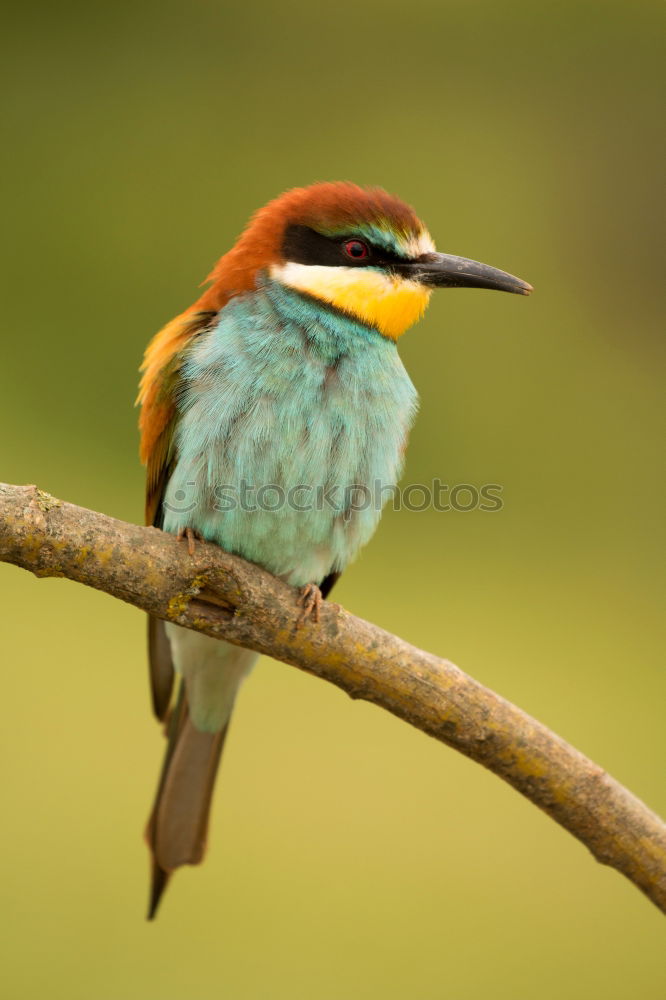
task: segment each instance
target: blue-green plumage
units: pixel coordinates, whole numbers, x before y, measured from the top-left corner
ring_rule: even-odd
[[[174,446],[178,457],[166,491],[164,528],[174,532],[188,526],[225,549],[258,563],[295,585],[321,582],[330,572],[343,570],[373,533],[381,513],[376,498],[386,499],[389,487],[398,481],[406,436],[416,410],[416,393],[391,340],[312,299],[266,278],[256,290],[230,300],[215,326],[200,335],[190,348],[182,371]],[[369,489],[369,495],[353,489],[359,486]]]

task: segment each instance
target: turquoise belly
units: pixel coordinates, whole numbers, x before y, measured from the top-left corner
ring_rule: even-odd
[[[391,341],[269,280],[255,292],[233,299],[222,311],[217,326],[201,336],[191,348],[185,368],[175,445],[177,458],[165,498],[165,529],[175,532],[187,525],[226,549],[259,564],[296,585],[321,581],[329,572],[343,569],[373,533],[391,486],[397,483],[406,437],[416,409],[416,393]]]

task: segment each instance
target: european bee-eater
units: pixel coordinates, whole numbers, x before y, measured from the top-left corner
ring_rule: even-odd
[[[532,287],[515,277],[474,261],[437,252],[427,230],[409,206],[380,189],[364,189],[349,183],[324,183],[287,192],[256,213],[234,247],[215,265],[203,296],[154,336],[145,354],[140,392],[141,458],[147,465],[146,522],[189,539],[202,538],[260,565],[301,590],[301,621],[315,628],[320,601],[375,530],[381,513],[379,504],[350,504],[356,487],[392,487],[399,478],[407,436],[416,411],[417,395],[397,352],[397,339],[423,314],[434,288],[466,286],[528,294]],[[214,781],[238,687],[256,660],[256,653],[153,618],[149,623],[149,652],[154,712],[160,721],[168,718],[168,747],[147,832],[153,867],[150,918],[172,873],[177,867],[202,861]],[[242,490],[266,488],[265,502],[243,502]],[[179,695],[171,708],[174,673],[181,677]]]

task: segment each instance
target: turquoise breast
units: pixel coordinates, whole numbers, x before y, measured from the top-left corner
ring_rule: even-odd
[[[176,459],[164,499],[165,529],[174,533],[188,525],[208,540],[261,565],[295,585],[322,581],[330,572],[342,570],[374,532],[382,508],[399,478],[406,438],[416,411],[417,395],[392,342],[371,329],[267,278],[257,290],[232,299],[221,312],[216,325],[198,337],[188,352],[183,371],[175,443]]]

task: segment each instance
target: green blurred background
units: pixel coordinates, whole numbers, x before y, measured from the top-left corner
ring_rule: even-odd
[[[193,300],[200,282],[255,209],[286,187],[339,177],[383,185],[414,204],[442,248],[521,274],[537,288],[531,300],[471,291],[438,293],[424,322],[404,338],[400,349],[423,400],[403,482],[501,483],[505,506],[501,513],[388,513],[375,539],[338,588],[348,608],[457,663],[578,745],[657,810],[666,811],[662,602],[659,372],[663,361],[657,228],[662,7],[653,2],[434,2],[128,3],[35,3],[5,10],[2,66],[4,118],[2,480],[36,483],[60,497],[139,522],[144,499],[133,404],[140,355],[150,334]],[[144,923],[148,863],[141,837],[163,746],[149,710],[141,613],[67,581],[40,581],[1,565],[3,682],[2,959],[6,996],[105,1000],[419,998],[663,998],[666,988],[662,918],[640,893],[494,776],[386,714],[277,662],[262,661],[243,691],[225,754],[206,864],[178,874],[155,926]]]

